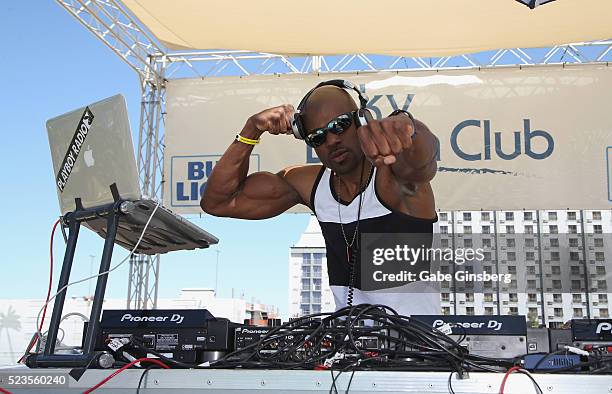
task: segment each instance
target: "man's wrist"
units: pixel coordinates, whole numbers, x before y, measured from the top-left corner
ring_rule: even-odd
[[[254,140],[258,140],[264,132],[259,131],[250,120],[248,120],[243,128],[238,134],[246,138]]]

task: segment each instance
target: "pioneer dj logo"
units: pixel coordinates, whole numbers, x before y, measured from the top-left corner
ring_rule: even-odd
[[[122,316],[121,321],[122,322],[126,321],[131,322],[173,322],[177,324],[181,324],[184,320],[184,316],[176,313],[169,316],[134,316],[129,313],[127,313]]]
[[[269,330],[264,328],[260,329],[238,328],[237,328],[236,331],[236,333],[248,334],[267,334]]]
[[[452,327],[461,327],[467,329],[488,329],[492,330],[497,331],[501,330],[503,326],[502,322],[494,320],[490,320],[487,322],[447,322]],[[433,322],[433,327],[436,328],[442,327],[446,322],[440,319],[438,319]]]
[[[603,332],[611,333],[612,331],[612,324],[609,322],[602,322],[597,325],[596,332],[597,334],[601,334]]]

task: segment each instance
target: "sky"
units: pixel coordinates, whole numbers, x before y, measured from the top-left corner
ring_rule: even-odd
[[[0,233],[0,299],[24,298],[44,300],[48,284],[49,268],[49,241],[52,225],[60,215],[45,124],[48,119],[118,93],[125,95],[134,138],[137,142],[140,101],[140,89],[137,74],[54,1],[21,2],[3,2],[0,6],[0,35],[2,39],[0,70],[4,77],[0,103],[1,133],[5,140],[0,146],[0,161],[4,174],[0,196],[4,208],[2,229]],[[219,249],[218,296],[229,297],[233,288],[236,296],[244,293],[247,300],[255,299],[279,307],[282,314],[286,316],[288,299],[288,262],[291,246],[297,242],[309,219],[307,214],[284,214],[277,218],[261,221],[248,221],[207,216],[190,218],[195,223],[221,239],[218,246],[204,250],[177,252],[161,256],[159,298],[177,298],[181,288],[205,287],[214,289],[216,258]],[[102,239],[89,231],[81,231],[72,273],[71,280],[83,278],[97,271],[103,243]],[[106,298],[123,298],[127,297],[128,263],[109,275]],[[54,244],[54,280],[58,278],[64,251],[64,240],[57,232]],[[94,282],[75,286],[68,291],[68,296],[81,296],[93,293]],[[112,264],[117,264],[128,253],[123,248],[116,247]]]

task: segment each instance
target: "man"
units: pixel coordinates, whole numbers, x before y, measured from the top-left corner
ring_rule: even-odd
[[[349,303],[381,303],[391,306],[403,314],[440,314],[439,294],[428,292],[410,293],[363,291],[359,290],[359,268],[355,258],[358,253],[359,234],[388,232],[431,233],[436,219],[434,196],[430,183],[436,172],[437,140],[424,124],[401,112],[378,121],[369,117],[367,125],[356,128],[358,107],[348,92],[339,86],[320,86],[310,92],[301,105],[300,114],[308,143],[313,146],[323,165],[304,165],[285,168],[278,173],[258,172],[247,176],[249,160],[253,147],[264,133],[277,134],[291,134],[294,109],[290,104],[264,110],[250,117],[236,139],[228,148],[211,173],[201,203],[202,210],[212,215],[248,219],[261,219],[273,217],[300,203],[308,207],[317,215],[326,243],[329,280],[338,309]]]

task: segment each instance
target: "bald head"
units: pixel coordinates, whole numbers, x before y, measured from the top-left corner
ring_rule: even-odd
[[[315,90],[308,98],[303,108],[303,118],[305,127],[309,131],[319,127],[323,127],[332,119],[338,115],[358,109],[357,105],[349,93],[344,89],[334,86],[323,86]]]

